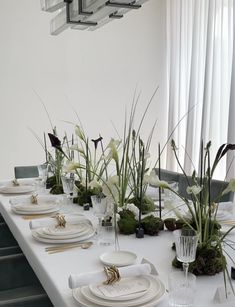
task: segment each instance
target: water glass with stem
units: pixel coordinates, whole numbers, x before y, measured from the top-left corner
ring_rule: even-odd
[[[68,174],[61,176],[61,180],[63,188],[64,193],[66,194],[66,199],[67,207],[66,207],[68,210],[70,206],[72,210],[73,204],[73,195],[75,179],[74,174]]]
[[[176,230],[172,233],[174,234],[176,251],[177,260],[183,263],[183,268],[185,273],[186,285],[187,285],[189,263],[195,261],[197,247],[198,241],[198,235],[196,231],[192,229],[184,229]]]
[[[94,195],[92,196],[91,197],[92,205],[94,213],[94,214],[98,219],[98,226],[97,231],[99,240],[98,240],[101,244],[102,240],[103,239],[99,238],[101,234],[102,224],[102,219],[104,218],[107,208],[107,198],[100,195]]]

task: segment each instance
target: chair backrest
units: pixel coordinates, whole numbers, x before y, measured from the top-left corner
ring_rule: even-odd
[[[16,179],[23,178],[31,178],[38,177],[39,175],[38,171],[38,167],[36,166],[17,166],[15,167],[14,168],[15,177]]]
[[[188,182],[189,180],[189,185],[193,185],[192,177],[188,175],[188,181],[184,175],[184,174],[171,171],[163,169],[161,169],[161,179],[166,181],[169,182],[173,181],[178,182],[179,186],[179,194],[184,197],[188,199],[192,198],[189,195],[186,190],[188,186]],[[216,197],[227,187],[228,183],[228,182],[213,179],[211,182],[211,201],[215,200]],[[234,194],[235,193],[231,192],[224,195],[219,199],[218,198],[217,202],[224,202],[233,200]],[[156,169],[155,168],[156,174],[158,174],[158,170]]]

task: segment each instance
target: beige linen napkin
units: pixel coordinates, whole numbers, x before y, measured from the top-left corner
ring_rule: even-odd
[[[105,273],[104,270],[103,271],[87,272],[88,273],[78,274],[71,274],[68,279],[69,287],[72,289],[91,284],[101,283],[105,281],[107,278]],[[123,267],[118,268],[121,279],[122,278],[132,277],[142,275],[146,275],[150,274],[151,270],[151,268],[149,264],[145,263],[146,264],[139,264]]]

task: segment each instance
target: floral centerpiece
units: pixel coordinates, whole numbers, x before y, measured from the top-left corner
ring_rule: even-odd
[[[74,202],[80,204],[78,205],[83,205],[88,203],[91,204],[91,195],[99,195],[100,197],[104,197],[104,194],[102,192],[102,182],[107,180],[108,176],[107,171],[107,167],[109,163],[109,158],[105,159],[105,154],[106,150],[103,144],[103,139],[100,135],[98,139],[91,139],[91,142],[86,136],[83,128],[76,124],[75,129],[75,133],[77,137],[77,143],[70,148],[77,153],[78,159],[76,163],[73,161],[69,161],[66,168],[67,172],[75,171],[78,177],[78,179],[75,183],[77,190],[77,196],[74,200]]]
[[[211,199],[211,188],[212,178],[216,167],[222,158],[230,150],[235,150],[235,144],[224,144],[219,148],[212,166],[210,160],[210,151],[211,141],[203,149],[203,142],[201,146],[201,156],[200,158],[201,164],[199,177],[194,170],[192,177],[188,177],[180,163],[177,154],[177,150],[174,140],[171,144],[175,156],[188,184],[187,191],[189,198],[184,197],[170,187],[168,183],[160,180],[153,172],[152,175],[152,184],[161,188],[170,190],[178,196],[186,206],[188,210],[188,214],[185,216],[181,214],[177,208],[171,207],[182,222],[181,227],[184,227],[193,229],[197,232],[199,238],[196,259],[189,267],[189,271],[190,271],[197,275],[213,275],[222,271],[227,273],[226,259],[224,253],[228,254],[223,247],[224,244],[229,245],[229,241],[225,241],[228,234],[235,226],[231,227],[226,233],[221,233],[221,226],[217,219],[218,203],[223,195],[232,191],[235,191],[235,180],[233,179],[229,182],[226,188],[219,191],[217,196],[213,199]],[[182,266],[175,258],[173,261],[173,265],[177,267]]]

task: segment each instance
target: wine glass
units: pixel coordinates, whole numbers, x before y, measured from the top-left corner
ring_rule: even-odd
[[[177,259],[178,260],[183,263],[183,268],[185,273],[186,285],[187,283],[188,273],[189,263],[195,261],[197,245],[198,241],[198,236],[195,230],[191,229],[179,229],[181,230],[176,230],[173,232],[175,240],[176,251]]]
[[[105,215],[107,208],[107,203],[108,205],[107,198],[100,195],[93,195],[92,197],[91,195],[91,200],[94,212],[94,214],[98,219],[98,227],[97,231],[98,237],[99,238],[101,234],[102,224],[102,220]],[[100,237],[99,244],[103,245],[102,244],[103,240]],[[106,245],[105,242],[104,245]]]
[[[66,202],[68,206],[69,204],[72,209],[73,205],[73,194],[75,179],[74,174],[69,174],[61,176],[61,180],[63,188],[63,190],[66,195]]]
[[[38,174],[39,176],[38,178],[41,184],[40,185],[42,189],[43,192],[45,192],[46,184],[46,182],[48,174],[48,165],[46,164],[41,164],[43,165],[39,165],[37,166],[38,170]]]

